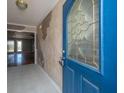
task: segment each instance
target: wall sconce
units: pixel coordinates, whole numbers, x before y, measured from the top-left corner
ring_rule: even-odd
[[[16,0],[16,4],[18,8],[22,9],[26,9],[28,6],[28,4],[24,1],[26,0]]]

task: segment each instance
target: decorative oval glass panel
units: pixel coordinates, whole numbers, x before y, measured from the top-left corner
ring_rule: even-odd
[[[79,62],[87,64],[94,67],[99,68],[99,7],[98,3],[99,4],[98,0],[75,0],[75,2],[68,16],[67,22],[68,34],[68,57],[72,59],[77,60]]]

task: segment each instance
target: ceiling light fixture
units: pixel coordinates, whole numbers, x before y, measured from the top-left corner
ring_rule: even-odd
[[[25,0],[16,0],[16,4],[18,8],[22,9],[26,9],[28,6],[28,5]]]

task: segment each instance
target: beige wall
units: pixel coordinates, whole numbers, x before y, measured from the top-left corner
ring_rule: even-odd
[[[58,4],[57,4],[53,10],[47,17],[38,27],[38,38],[40,45],[38,48],[41,48],[37,50],[40,51],[40,49],[43,55],[43,60],[40,60],[39,63],[43,65],[42,66],[44,69],[48,74],[56,83],[58,86],[59,84],[60,89],[62,89],[62,68],[59,63],[58,60],[59,62],[61,55],[62,57],[62,14],[63,0],[59,0]],[[42,28],[39,26],[42,25]]]

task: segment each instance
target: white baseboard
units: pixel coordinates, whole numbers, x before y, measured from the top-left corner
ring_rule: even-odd
[[[60,88],[50,77],[44,70],[41,66],[41,70],[42,69],[44,73],[48,78],[56,89],[57,89],[58,93],[62,93],[62,90]]]

